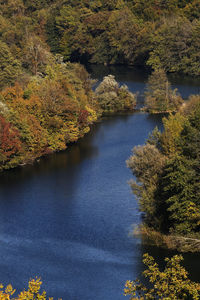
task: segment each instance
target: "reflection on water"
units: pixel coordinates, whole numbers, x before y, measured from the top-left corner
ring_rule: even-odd
[[[32,165],[28,165],[24,167],[18,167],[17,169],[5,171],[4,174],[0,173],[0,187],[7,185],[9,186],[11,182],[16,183],[21,180],[26,179],[30,176],[37,176],[37,174],[42,174],[53,172],[57,169],[61,170],[61,169],[65,170],[66,168],[71,169],[76,166],[80,164],[82,160],[93,157],[98,156],[98,147],[92,144],[92,140],[99,125],[100,124],[95,124],[95,127],[92,127],[89,135],[87,135],[74,144],[69,145],[66,151],[62,151],[58,153],[54,153],[47,156],[39,159]]]

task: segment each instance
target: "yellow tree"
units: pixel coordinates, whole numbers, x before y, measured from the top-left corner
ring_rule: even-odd
[[[135,299],[136,300],[153,300],[158,299],[169,300],[173,299],[174,300],[192,299],[196,300],[200,299],[200,284],[191,281],[188,277],[188,273],[185,269],[180,263],[184,258],[180,255],[174,255],[171,259],[165,258],[166,265],[164,271],[160,271],[158,265],[155,261],[153,257],[149,256],[148,254],[144,254],[143,263],[148,267],[143,273],[150,283],[148,287],[147,287],[138,280],[134,281],[127,281],[125,287],[124,292],[125,296],[129,295],[131,300]]]
[[[13,289],[12,285],[9,284],[8,286],[4,288],[3,285],[0,285],[0,300],[37,300],[35,299],[41,300],[45,300],[50,299],[48,300],[53,300],[53,298],[47,298],[46,293],[45,291],[40,292],[42,282],[39,277],[38,279],[37,276],[35,279],[31,279],[29,282],[28,289],[21,292],[20,292],[18,296],[14,296],[15,292],[15,289]]]

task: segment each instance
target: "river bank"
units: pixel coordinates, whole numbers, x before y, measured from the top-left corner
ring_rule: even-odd
[[[161,232],[155,231],[155,230],[144,225],[141,225],[134,229],[133,236],[136,236],[141,238],[142,239],[142,243],[147,245],[151,245],[165,249],[171,250],[175,250],[179,252],[191,253],[200,252],[200,239],[198,239],[190,237],[186,237],[179,235],[172,235],[174,234],[168,235],[162,234]]]

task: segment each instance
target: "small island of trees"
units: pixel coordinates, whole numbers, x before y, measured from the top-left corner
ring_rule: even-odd
[[[179,94],[177,93],[177,89],[172,90],[170,83],[167,78],[166,74],[163,69],[157,69],[149,76],[148,80],[145,93],[145,103],[144,110],[145,110],[150,113],[165,113],[176,112],[183,102],[183,100]]]

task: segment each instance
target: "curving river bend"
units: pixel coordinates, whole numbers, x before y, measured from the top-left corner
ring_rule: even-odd
[[[129,236],[132,226],[139,224],[140,218],[137,203],[133,196],[127,183],[131,177],[131,173],[126,167],[125,161],[131,154],[131,149],[136,145],[143,144],[149,133],[155,126],[162,127],[160,115],[150,116],[143,113],[136,113],[128,115],[121,115],[107,118],[91,127],[91,132],[77,143],[69,147],[67,151],[51,155],[30,166],[9,171],[0,175],[0,280],[4,285],[10,283],[18,290],[23,289],[30,278],[37,276],[41,276],[44,283],[42,287],[46,290],[48,296],[61,297],[65,300],[116,300],[126,299],[123,295],[123,288],[126,280],[138,278],[143,268],[141,261],[143,253],[148,252],[160,260],[165,256],[172,254],[159,249],[141,245],[140,238],[133,238]],[[114,68],[96,67],[91,70],[93,77],[101,79],[103,75],[111,73],[116,75],[116,79],[123,83],[125,82],[133,93],[137,90],[143,91],[146,78],[142,72],[122,67]],[[199,92],[199,85],[193,81],[183,80],[176,78],[172,80],[185,98],[190,94]],[[198,271],[200,263],[199,255],[185,255],[185,261],[186,265],[192,273],[194,279],[198,280]]]

